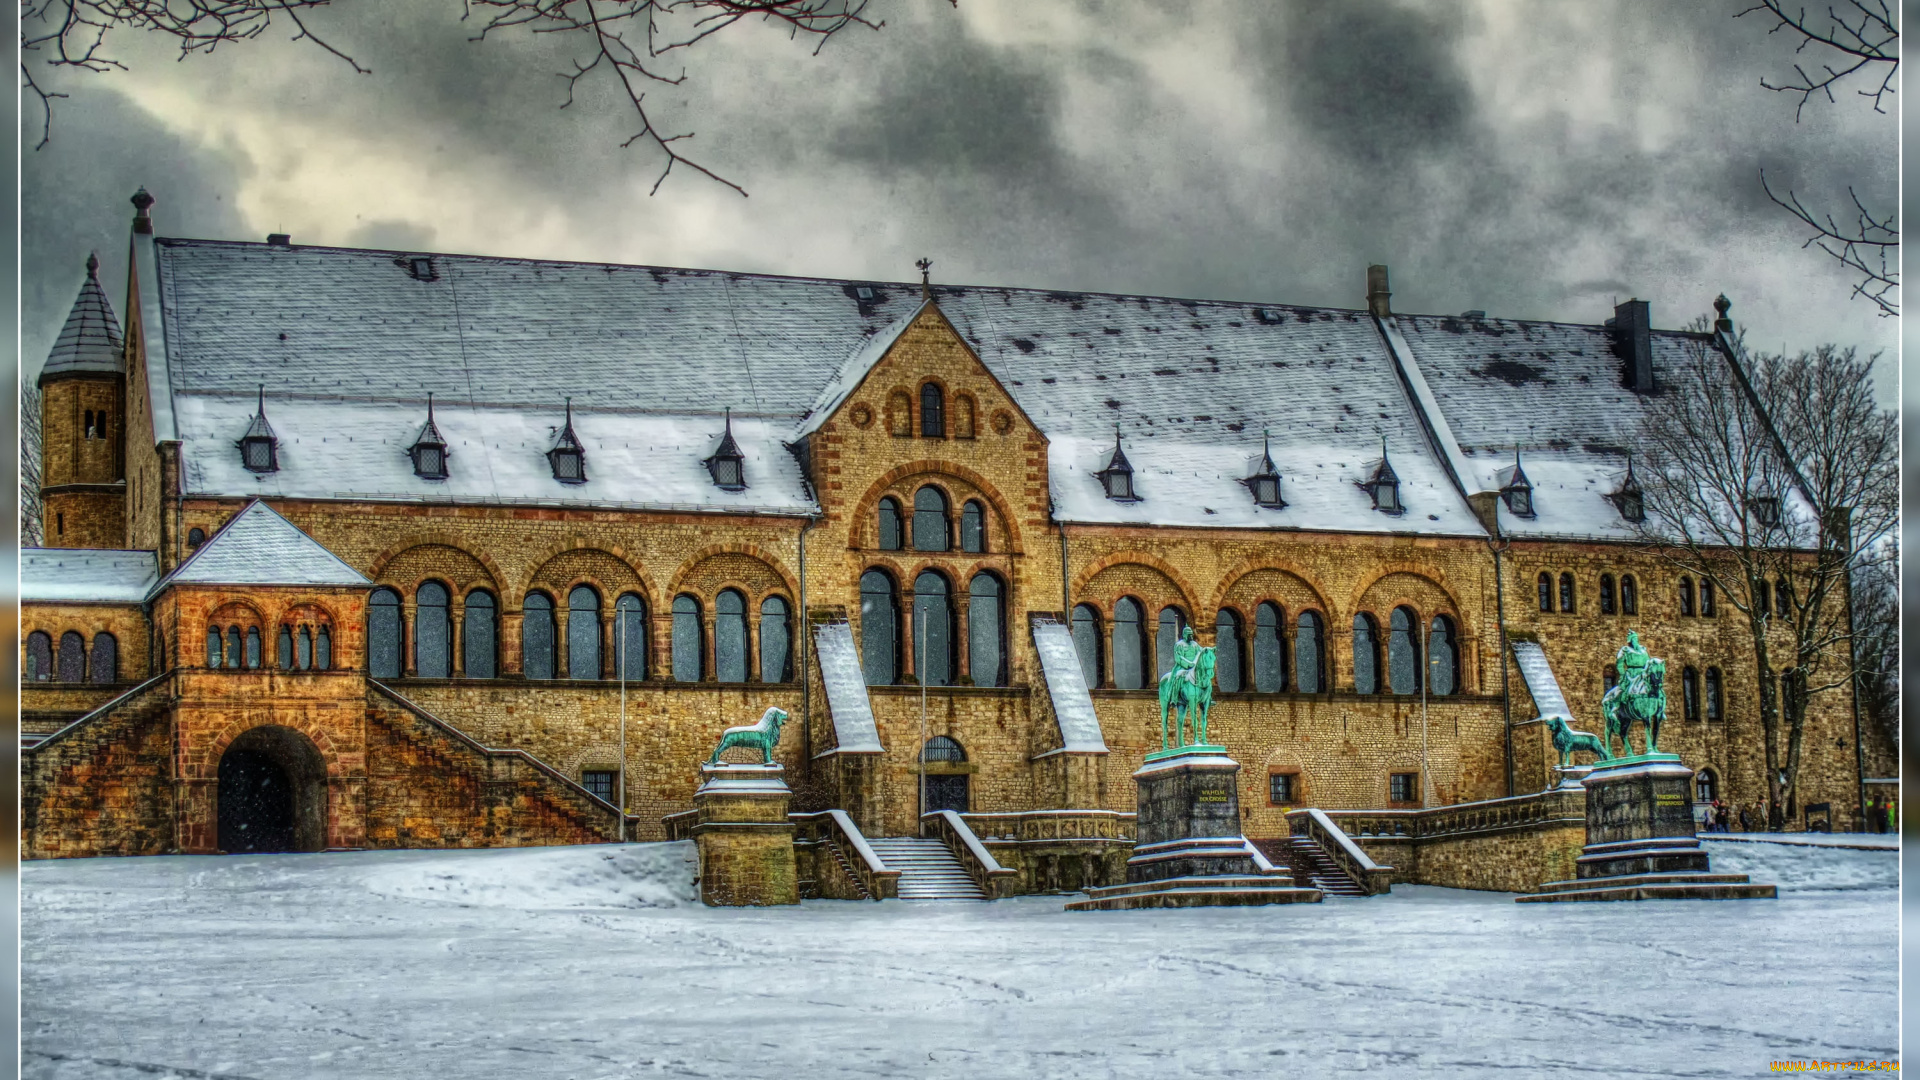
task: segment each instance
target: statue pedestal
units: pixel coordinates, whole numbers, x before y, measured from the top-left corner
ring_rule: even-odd
[[[793,846],[794,829],[787,815],[791,792],[783,778],[782,766],[722,764],[702,766],[705,781],[694,795],[696,822],[689,830],[698,850],[701,900],[709,906],[762,906],[798,903],[798,885]]]
[[[1725,899],[1774,898],[1776,886],[1751,884],[1746,875],[1710,873],[1708,856],[1697,840],[1691,805],[1694,773],[1675,754],[1651,753],[1597,763],[1580,783],[1586,792],[1586,845],[1576,861],[1576,879],[1544,884],[1538,892],[1516,898],[1521,902],[1669,899]]]
[[[1196,745],[1149,753],[1144,766],[1133,774],[1137,795],[1136,842],[1126,866],[1126,885],[1086,890],[1088,899],[1069,903],[1066,910],[1115,910],[1131,908],[1248,905],[1321,901],[1321,890],[1294,887],[1290,873],[1269,863],[1241,833],[1237,788],[1238,765],[1220,745]]]

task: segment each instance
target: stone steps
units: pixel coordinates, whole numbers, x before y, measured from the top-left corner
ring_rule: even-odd
[[[1289,860],[1297,874],[1302,871],[1311,886],[1320,889],[1328,895],[1358,897],[1368,895],[1326,852],[1311,836],[1296,835],[1290,838],[1289,852],[1291,856]]]
[[[986,901],[988,897],[973,880],[957,857],[940,840],[908,837],[868,840],[869,845],[889,869],[900,871],[895,896],[901,900],[928,901]]]

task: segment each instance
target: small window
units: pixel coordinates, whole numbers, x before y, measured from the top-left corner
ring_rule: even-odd
[[[432,396],[430,392],[428,400],[426,421],[409,451],[416,475],[426,479],[436,480],[445,479],[448,474],[446,464],[447,455],[446,442],[439,432],[434,419]]]
[[[242,452],[242,463],[244,468],[252,472],[263,473],[277,471],[277,438],[264,413],[264,387],[260,390],[257,410],[238,444]]]
[[[1140,501],[1133,484],[1133,470],[1121,446],[1119,431],[1116,424],[1115,435],[1115,446],[1105,467],[1093,474],[1102,485],[1108,498],[1113,501],[1124,502]]]
[[[1702,579],[1699,584],[1699,610],[1700,616],[1710,618],[1716,616],[1715,603],[1715,590],[1713,582],[1709,579]]]
[[[1616,611],[1615,582],[1611,574],[1602,574],[1599,580],[1599,610],[1602,615],[1614,615]]]
[[[1404,509],[1398,494],[1399,480],[1390,464],[1383,437],[1382,444],[1382,457],[1367,479],[1360,484],[1369,493],[1375,510],[1385,513],[1397,515]]]
[[[1575,590],[1574,579],[1572,573],[1562,572],[1559,579],[1559,592],[1560,610],[1564,613],[1575,613]]]
[[[899,503],[891,497],[882,497],[878,507],[877,546],[882,550],[900,550],[902,546],[901,509]]]
[[[413,641],[415,675],[424,678],[450,678],[452,673],[452,624],[450,616],[450,592],[446,586],[436,581],[427,581],[419,586],[416,593]]]
[[[868,685],[889,685],[898,681],[900,648],[899,611],[894,580],[882,571],[869,569],[860,577],[860,623],[862,670]]]
[[[1695,593],[1692,579],[1683,576],[1679,580],[1679,607],[1681,616],[1695,616]]]
[[[1275,773],[1269,774],[1269,796],[1270,806],[1291,807],[1295,801],[1296,781],[1297,773]]]
[[[245,651],[245,659],[246,667],[251,670],[261,668],[263,663],[262,646],[262,636],[258,627],[251,627],[246,631]]]
[[[1703,804],[1710,804],[1718,798],[1717,787],[1717,778],[1712,769],[1704,768],[1695,773],[1695,802]]]
[[[1551,575],[1547,573],[1541,573],[1537,580],[1537,600],[1539,612],[1551,612],[1553,608],[1553,584]]]
[[[948,763],[955,764],[964,763],[967,759],[963,747],[956,741],[946,736],[934,736],[928,740],[923,749],[922,760],[931,763]]]
[[[204,530],[198,527],[194,527],[189,530],[187,541],[187,545],[190,550],[196,550],[205,543],[206,537]]]
[[[571,400],[567,399],[565,423],[548,454],[552,475],[557,481],[567,484],[581,484],[587,481],[584,465],[584,449],[574,430],[571,417]]]
[[[1709,667],[1705,674],[1705,713],[1707,722],[1720,722],[1724,717],[1724,699],[1722,674],[1719,668]]]
[[[331,638],[329,628],[323,625],[315,633],[313,668],[317,670],[330,670],[332,666]]]
[[[312,668],[313,654],[313,638],[310,627],[302,626],[299,631],[297,642],[297,667],[301,670],[308,670]]]
[[[590,793],[608,803],[617,806],[616,795],[618,772],[614,770],[582,770],[582,786]]]
[[[436,275],[433,260],[427,256],[414,256],[409,258],[408,263],[409,273],[418,280],[425,281],[432,281],[436,279]]]
[[[276,666],[282,670],[293,670],[295,663],[292,626],[284,624],[279,627],[276,640]]]
[[[1005,686],[1007,679],[1004,634],[1003,587],[999,579],[991,573],[982,572],[974,576],[969,584],[968,627],[968,672],[975,686]]]
[[[945,418],[944,395],[940,386],[931,381],[922,385],[920,393],[921,405],[921,436],[929,438],[946,438]]]
[[[1630,616],[1637,615],[1637,585],[1632,575],[1623,575],[1620,580],[1620,607],[1623,614]]]
[[[1419,801],[1419,774],[1415,772],[1390,773],[1389,780],[1389,801],[1395,803],[1410,803]]]
[[[229,626],[227,630],[224,666],[230,669],[240,669],[244,667],[244,643],[241,629],[237,626]]]
[[[1700,680],[1698,671],[1692,667],[1685,667],[1682,676],[1683,718],[1690,722],[1700,721],[1702,715],[1700,691]]]
[[[726,414],[723,436],[715,452],[704,462],[716,487],[728,491],[744,490],[747,485],[744,478],[744,456],[731,433],[730,408]]]
[[[970,500],[964,504],[961,519],[961,550],[967,553],[983,553],[985,549],[985,513],[983,505],[977,500]]]
[[[954,612],[948,581],[939,572],[924,571],[915,579],[914,587],[911,631],[915,638],[916,675],[921,683],[928,686],[947,686],[953,684],[955,655]]]
[[[210,626],[207,633],[206,644],[206,667],[215,669],[220,668],[222,664],[223,641],[221,631],[218,627]]]

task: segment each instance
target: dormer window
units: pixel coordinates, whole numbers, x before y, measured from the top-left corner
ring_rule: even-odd
[[[1626,474],[1619,489],[1610,496],[1625,521],[1636,524],[1644,522],[1645,518],[1644,494],[1633,472],[1630,459]]]
[[[567,398],[565,424],[548,455],[554,478],[559,482],[569,484],[584,484],[587,479],[584,468],[584,450],[574,431],[571,419],[571,399]]]
[[[703,462],[709,471],[714,484],[722,490],[731,491],[743,490],[747,486],[744,477],[743,462],[744,458],[731,432],[730,409],[726,413],[725,429],[719,447]]]
[[[1359,485],[1369,493],[1375,510],[1389,514],[1400,514],[1404,510],[1398,491],[1400,481],[1391,466],[1387,452],[1385,438],[1382,442],[1382,456],[1365,481]]]
[[[1532,497],[1532,486],[1522,467],[1519,450],[1516,446],[1514,465],[1499,474],[1501,496],[1509,512],[1519,517],[1530,518],[1534,516]]]
[[[394,259],[395,264],[406,270],[411,277],[421,281],[435,281],[438,277],[433,257],[425,255],[405,255]]]
[[[1263,453],[1255,464],[1253,473],[1242,481],[1250,488],[1256,505],[1268,508],[1280,508],[1286,506],[1281,497],[1281,481],[1277,469],[1270,456],[1270,437],[1263,433]]]
[[[446,479],[448,475],[446,442],[438,430],[434,420],[432,397],[429,393],[426,422],[409,452],[416,475],[425,479],[436,480]]]
[[[1119,431],[1116,425],[1115,446],[1105,467],[1094,474],[1104,487],[1108,499],[1119,502],[1139,502],[1139,497],[1134,491],[1133,470],[1121,447]]]
[[[244,434],[237,444],[241,451],[243,467],[252,472],[263,474],[277,471],[277,439],[264,414],[264,387],[260,388],[257,410]]]
[[[1762,528],[1773,528],[1780,523],[1780,500],[1777,496],[1763,495],[1751,497],[1748,501],[1748,510],[1756,524]]]

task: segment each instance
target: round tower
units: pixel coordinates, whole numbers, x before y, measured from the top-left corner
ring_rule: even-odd
[[[123,340],[115,315],[97,278],[98,258],[90,254],[86,263],[86,278],[68,318],[38,377],[41,398],[43,442],[40,491],[43,514],[43,544],[62,548],[121,548],[126,538],[124,425],[126,396]]]

